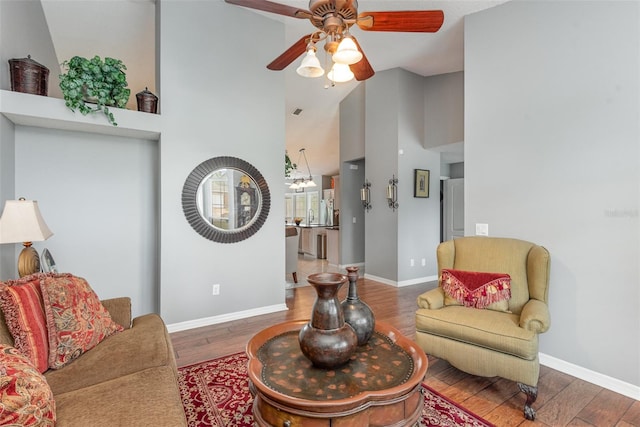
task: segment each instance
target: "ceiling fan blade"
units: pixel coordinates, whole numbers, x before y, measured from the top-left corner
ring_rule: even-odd
[[[307,34],[301,38],[289,48],[278,57],[271,62],[271,63],[267,65],[267,68],[271,70],[278,71],[282,70],[285,68],[305,52],[309,41],[312,36],[311,34]]]
[[[363,81],[373,76],[375,72],[369,62],[361,47],[355,37],[351,36],[356,45],[358,49],[363,55],[362,59],[356,63],[349,66],[354,75],[357,81]]]
[[[308,19],[312,17],[312,15],[309,11],[290,6],[277,3],[265,0],[225,0],[227,3],[249,8],[282,15],[303,19]]]
[[[364,12],[358,16],[357,24],[362,30],[369,31],[410,32],[437,32],[441,27],[444,20],[444,14],[442,10],[432,10],[430,11],[394,11]]]

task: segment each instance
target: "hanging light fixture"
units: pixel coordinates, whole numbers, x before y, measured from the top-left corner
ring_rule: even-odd
[[[294,190],[298,190],[310,187],[315,187],[317,186],[312,177],[310,170],[309,164],[305,152],[305,148],[301,148],[299,151],[299,156],[297,164],[300,165],[300,160],[303,156],[304,158],[307,169],[308,174],[308,178],[304,176],[299,178],[294,178],[293,183],[288,187]],[[297,171],[297,165],[295,170]]]
[[[351,36],[347,32],[344,36],[332,58],[335,63],[350,65],[359,62],[363,58],[363,54],[359,51],[356,45]]]
[[[313,78],[319,77],[324,75],[325,71],[316,55],[316,45],[321,42],[324,42],[324,49],[326,53],[327,62],[324,67],[329,70],[326,75],[328,79],[332,84],[349,82],[355,78],[354,74],[351,70],[349,66],[362,60],[363,56],[354,40],[349,33],[347,25],[343,24],[334,26],[332,32],[318,31],[314,33],[309,37],[305,55],[300,65],[296,70],[297,74],[304,77]]]
[[[334,63],[331,69],[328,73],[327,76],[332,82],[337,83],[342,83],[350,81],[354,78],[354,73],[350,70],[349,65],[340,63]]]
[[[324,70],[321,65],[319,60],[316,55],[316,49],[313,43],[311,41],[307,48],[306,54],[302,61],[301,65],[297,68],[296,72],[300,75],[304,77],[314,78],[322,76],[324,74]]]

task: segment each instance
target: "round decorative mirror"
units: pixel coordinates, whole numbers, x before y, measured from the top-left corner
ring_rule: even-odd
[[[232,243],[241,241],[255,234],[265,222],[270,209],[270,193],[266,181],[258,170],[246,161],[233,157],[214,157],[200,164],[188,176],[183,187],[182,196],[182,207],[187,220],[197,233],[208,239],[222,243]]]

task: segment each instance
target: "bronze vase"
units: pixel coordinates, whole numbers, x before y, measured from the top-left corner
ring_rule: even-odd
[[[343,311],[345,320],[354,330],[358,338],[358,346],[366,344],[373,334],[375,327],[375,318],[373,312],[367,304],[360,300],[357,291],[358,267],[347,267],[349,284],[349,289],[347,298],[341,304]]]
[[[317,273],[309,276],[308,281],[315,288],[317,295],[312,311],[310,320],[301,330],[299,334],[299,340],[301,351],[317,368],[332,368],[346,363],[355,351],[358,343],[357,335],[351,326],[345,322],[343,311],[337,296],[338,291],[348,279],[345,275],[334,273]]]

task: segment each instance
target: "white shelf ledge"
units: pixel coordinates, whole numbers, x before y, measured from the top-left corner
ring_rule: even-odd
[[[16,125],[32,126],[53,129],[76,131],[150,140],[159,140],[161,132],[161,117],[155,114],[116,108],[111,109],[119,126],[114,126],[108,122],[106,116],[100,112],[84,116],[79,112],[74,112],[65,106],[64,100],[60,99],[4,90],[0,90],[0,113]]]

